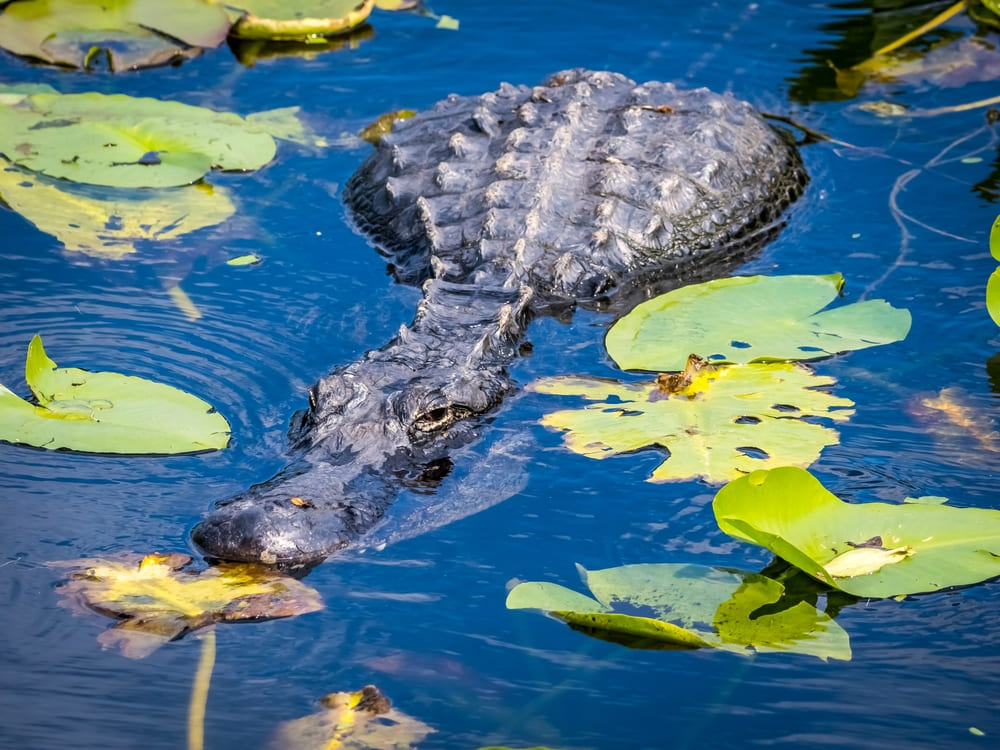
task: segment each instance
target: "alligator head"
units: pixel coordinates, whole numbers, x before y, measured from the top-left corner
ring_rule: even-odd
[[[382,517],[401,487],[431,487],[448,473],[453,449],[476,438],[482,417],[499,404],[512,385],[505,366],[514,358],[529,316],[530,290],[475,289],[434,279],[425,285],[425,296],[414,322],[383,348],[319,381],[310,391],[310,408],[294,418],[291,432],[294,461],[274,477],[216,505],[216,509],[192,530],[193,541],[212,558],[295,565],[315,563],[362,538]],[[462,308],[465,324],[447,336],[440,326]]]

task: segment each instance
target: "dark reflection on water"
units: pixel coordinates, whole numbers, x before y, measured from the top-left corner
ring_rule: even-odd
[[[212,502],[268,477],[283,465],[286,423],[317,376],[382,344],[411,316],[419,293],[390,284],[383,261],[347,225],[337,192],[368,150],[348,135],[385,111],[427,105],[452,91],[474,94],[505,80],[533,83],[556,69],[579,64],[732,91],[767,109],[792,115],[851,145],[810,145],[803,154],[813,180],[778,240],[744,268],[747,273],[844,273],[846,302],[881,296],[912,311],[915,325],[907,341],[815,363],[816,372],[837,377],[836,394],[856,401],[857,412],[814,468],[831,489],[850,501],[898,501],[908,495],[946,495],[954,505],[1000,508],[995,491],[1000,456],[994,438],[1000,331],[986,316],[982,288],[995,266],[984,243],[996,212],[987,190],[997,146],[979,111],[923,119],[881,120],[832,94],[826,57],[844,65],[863,59],[905,19],[941,10],[924,4],[870,18],[867,3],[800,4],[794,2],[632,5],[587,3],[435,4],[434,10],[460,18],[460,32],[441,31],[419,16],[376,13],[367,39],[319,54],[260,56],[247,68],[223,48],[181,66],[121,75],[77,75],[0,56],[0,80],[46,82],[62,90],[156,95],[243,113],[297,104],[333,147],[318,152],[283,143],[276,162],[256,174],[210,177],[233,192],[239,210],[232,220],[113,262],[70,254],[8,210],[0,210],[0,381],[24,395],[23,360],[28,339],[39,332],[57,363],[152,377],[191,390],[216,405],[233,425],[233,445],[223,452],[170,458],[85,456],[0,445],[0,747],[176,748],[184,745],[184,721],[199,641],[186,637],[137,662],[100,649],[96,637],[111,621],[74,615],[57,605],[58,572],[44,562],[120,552],[188,549],[187,532]],[[770,556],[721,534],[711,514],[713,487],[694,482],[654,485],[643,481],[664,456],[650,452],[599,462],[564,453],[558,436],[534,425],[540,414],[564,406],[558,398],[520,393],[495,419],[485,441],[456,456],[449,482],[487,501],[523,485],[508,501],[418,537],[321,565],[305,579],[324,596],[328,608],[299,619],[218,628],[218,658],[208,706],[207,747],[264,747],[278,723],[311,713],[322,695],[375,682],[402,710],[437,728],[422,747],[460,749],[488,745],[615,748],[778,747],[984,747],[997,737],[999,593],[995,582],[948,593],[842,605],[838,621],[851,635],[854,657],[848,664],[774,653],[745,659],[727,653],[635,651],[594,640],[535,614],[504,610],[505,587],[515,580],[548,580],[581,590],[573,562],[595,569],[637,562],[688,562],[761,570]],[[568,325],[542,318],[531,327],[532,354],[514,366],[518,382],[565,372],[617,377],[600,344],[606,317],[583,311]],[[887,98],[921,109],[995,95],[987,81],[959,89],[890,85],[864,91],[858,101]],[[483,483],[490,445],[512,434],[531,438],[530,460],[512,463],[510,483]],[[951,387],[977,422],[972,430],[923,405]],[[202,315],[191,321],[167,292],[178,283]],[[233,269],[224,260],[253,251],[263,257],[258,266]],[[967,33],[971,26],[958,18],[947,33]],[[400,536],[390,522],[379,534]]]

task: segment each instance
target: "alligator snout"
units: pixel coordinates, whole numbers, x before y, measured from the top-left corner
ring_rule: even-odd
[[[346,544],[347,537],[344,519],[330,508],[322,508],[297,496],[270,498],[263,503],[251,496],[244,495],[228,500],[193,528],[192,538],[196,545],[210,557],[237,562],[258,562],[270,565],[287,563],[306,564],[319,562]]]
[[[233,562],[256,562],[272,565],[307,565],[319,562],[358,538],[358,527],[370,528],[381,519],[390,488],[368,476],[355,474],[347,476],[333,464],[296,463],[269,481],[254,486],[242,494],[218,503],[213,511],[192,529],[193,542],[209,557]]]

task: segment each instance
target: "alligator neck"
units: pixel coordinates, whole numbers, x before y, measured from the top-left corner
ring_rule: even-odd
[[[498,278],[478,278],[475,284],[450,282],[441,278],[430,278],[423,284],[423,296],[412,323],[401,327],[395,337],[381,349],[371,351],[363,358],[340,369],[337,374],[365,392],[375,388],[394,403],[396,415],[405,422],[420,416],[417,412],[433,409],[436,400],[443,406],[450,403],[473,414],[482,414],[495,407],[512,387],[505,367],[516,357],[531,315],[533,293],[530,287],[509,288]],[[302,433],[307,445],[317,448],[326,438],[324,424],[338,422],[331,416],[344,410],[342,381],[323,379],[312,389],[308,431]],[[329,446],[338,451],[345,446]]]

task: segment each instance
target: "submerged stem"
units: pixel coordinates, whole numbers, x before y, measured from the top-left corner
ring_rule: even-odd
[[[216,653],[216,637],[214,627],[209,629],[200,635],[202,646],[198,665],[193,682],[188,715],[188,750],[203,750],[204,744],[204,721],[208,694]]]
[[[939,26],[964,9],[966,4],[965,0],[960,0],[942,12],[926,23],[908,33],[891,43],[875,51],[872,56],[873,58],[878,56],[883,55],[895,50],[927,32]]]

